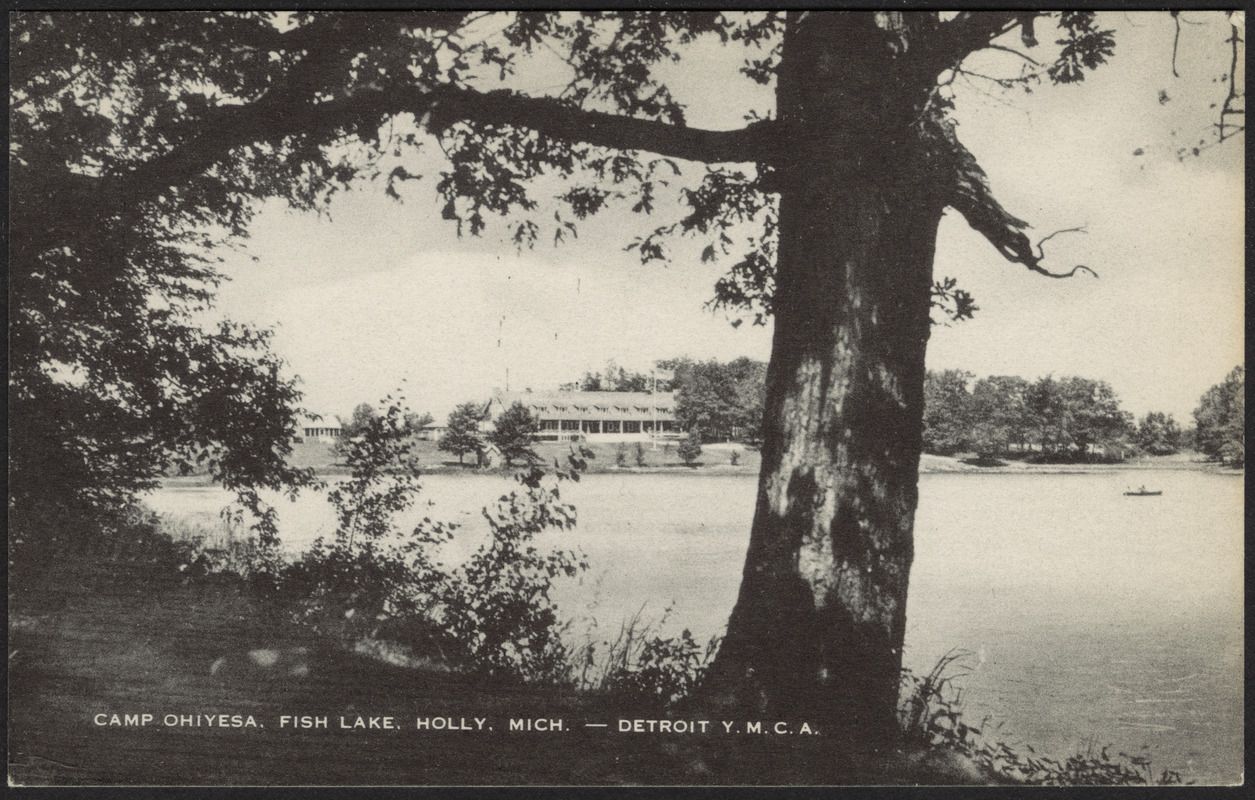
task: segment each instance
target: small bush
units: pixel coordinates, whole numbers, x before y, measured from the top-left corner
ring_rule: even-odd
[[[696,461],[702,453],[700,432],[693,430],[680,442],[677,449],[677,453],[687,466],[693,467]]]
[[[627,450],[625,445],[621,444],[617,446],[615,458],[616,458],[616,467],[623,468],[627,467]]]
[[[387,411],[364,422],[359,437],[345,441],[342,452],[350,476],[327,494],[335,509],[338,525],[332,540],[319,539],[294,562],[281,568],[275,587],[280,599],[290,603],[294,618],[320,631],[350,639],[374,635],[381,624],[430,615],[436,606],[445,577],[433,560],[433,549],[451,538],[454,526],[425,519],[411,531],[402,531],[394,524],[394,516],[412,507],[420,489],[418,465],[403,402],[386,397]]]
[[[610,673],[602,689],[633,703],[656,707],[666,707],[694,694],[700,685],[717,646],[714,639],[704,648],[696,643],[689,630],[685,629],[678,638],[663,638],[655,636],[645,640],[634,663],[621,667]]]
[[[171,536],[160,516],[142,504],[134,503],[118,509],[41,509],[39,514],[27,514],[23,520],[29,524],[11,527],[9,545],[9,585],[14,598],[37,594],[51,585],[71,587],[112,584],[142,591],[162,583],[179,583],[204,572],[205,558],[197,541]]]
[[[628,705],[664,708],[692,695],[700,685],[720,643],[720,636],[712,637],[703,649],[696,643],[686,628],[679,637],[662,637],[656,632],[665,624],[671,610],[669,606],[656,622],[642,622],[640,611],[622,624],[615,640],[590,641],[571,655],[573,684],[578,690],[605,694]]]
[[[646,466],[645,448],[643,444],[639,442],[637,442],[634,449],[635,461],[637,467],[642,467]]]
[[[483,509],[491,530],[491,540],[449,576],[442,589],[440,618],[455,653],[455,660],[476,674],[499,679],[554,683],[563,681],[568,671],[569,655],[561,640],[557,608],[549,596],[553,580],[560,576],[572,577],[589,567],[582,554],[574,551],[539,551],[532,543],[535,536],[550,528],[565,530],[576,525],[575,507],[561,502],[560,481],[577,479],[589,453],[581,449],[580,455],[570,455],[571,471],[556,470],[553,482],[538,466],[516,476],[521,488],[501,498],[493,510]]]

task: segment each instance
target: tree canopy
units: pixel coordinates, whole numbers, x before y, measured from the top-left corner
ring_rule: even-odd
[[[669,391],[669,384],[658,382],[654,376],[628,370],[617,365],[611,359],[603,372],[591,373],[587,371],[580,380],[560,386],[560,390],[634,392],[644,392],[656,390]]]
[[[1140,421],[1137,432],[1137,444],[1143,451],[1152,455],[1173,455],[1181,449],[1184,434],[1172,415],[1161,412],[1150,412]]]
[[[479,428],[480,422],[486,418],[484,404],[472,401],[458,405],[450,414],[447,421],[447,428],[438,443],[438,449],[456,454],[461,464],[466,453],[475,453],[478,459],[484,450],[484,440]]]
[[[379,415],[375,408],[369,403],[361,403],[356,406],[348,419],[338,418],[344,436],[351,437],[362,435],[370,428],[372,423]]]
[[[165,473],[204,469],[260,511],[254,487],[299,486],[311,477],[285,465],[297,421],[299,394],[268,347],[268,333],[229,322],[202,324],[219,282],[214,248],[245,232],[252,198],[280,195],[302,203],[300,182],[278,154],[240,153],[231,162],[217,158],[168,173],[161,158],[205,137],[199,122],[228,97],[262,92],[267,59],[236,45],[243,30],[259,24],[227,15],[16,13],[11,21],[10,170],[10,514],[19,530],[33,515],[55,509],[89,516],[126,503]]]
[[[659,362],[659,367],[673,373],[672,384],[676,392],[676,419],[683,430],[701,429],[705,441],[744,439],[755,441],[760,440],[765,393],[766,364],[742,356],[724,364],[714,360],[696,362],[683,358]]]
[[[974,453],[985,458],[1010,454],[1014,444],[1021,453],[1034,451],[1037,458],[1083,460],[1093,456],[1095,445],[1105,449],[1104,457],[1120,457],[1126,447],[1133,448],[1137,430],[1131,414],[1121,409],[1115,394],[1108,382],[1073,376],[1058,378],[1049,375],[1032,382],[1018,376],[991,376],[977,380],[972,374],[961,370],[947,370],[927,373],[925,381],[924,452],[942,455]]]
[[[1240,365],[1227,375],[1223,382],[1212,387],[1200,398],[1199,405],[1193,413],[1196,423],[1195,445],[1197,450],[1216,460],[1235,466],[1244,466],[1245,397],[1244,392],[1244,366]]]
[[[499,415],[494,424],[494,428],[486,438],[499,449],[508,467],[516,461],[528,463],[536,460],[536,455],[532,447],[535,433],[539,430],[539,421],[522,402],[516,401]]]

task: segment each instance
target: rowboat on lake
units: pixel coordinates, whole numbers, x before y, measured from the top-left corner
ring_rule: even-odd
[[[1144,485],[1135,491],[1128,491],[1124,492],[1124,496],[1159,496],[1163,494],[1162,490],[1147,490]]]

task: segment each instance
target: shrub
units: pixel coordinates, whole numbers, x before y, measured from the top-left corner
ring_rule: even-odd
[[[700,433],[695,429],[688,434],[679,444],[677,449],[677,453],[680,457],[688,466],[693,467],[697,459],[702,453]]]
[[[696,643],[689,630],[685,629],[678,638],[663,638],[655,636],[643,641],[637,657],[629,664],[622,665],[609,674],[602,688],[606,691],[634,704],[656,707],[666,707],[693,695],[700,685],[716,649],[718,640],[713,638],[704,649]]]
[[[582,447],[580,454],[570,454],[570,471],[555,470],[553,482],[538,466],[516,476],[521,488],[501,498],[493,509],[484,508],[492,538],[453,573],[444,588],[440,618],[458,662],[479,675],[506,680],[555,682],[564,680],[568,672],[569,655],[560,638],[557,608],[549,596],[553,580],[560,576],[572,577],[589,567],[582,554],[574,551],[542,551],[533,546],[534,537],[548,529],[566,530],[576,525],[575,507],[561,502],[560,482],[577,479],[591,453]]]
[[[534,536],[548,529],[568,529],[575,524],[575,508],[561,502],[559,483],[577,479],[591,452],[570,453],[568,470],[555,469],[552,476],[534,465],[516,477],[521,486],[484,511],[492,536],[460,567],[448,571],[434,559],[438,547],[450,539],[455,526],[425,518],[407,532],[395,525],[395,516],[411,508],[420,492],[418,465],[413,455],[403,402],[386,399],[387,411],[371,421],[360,438],[344,448],[350,476],[328,494],[339,523],[331,541],[320,539],[295,562],[281,569],[276,592],[290,603],[294,618],[319,630],[351,640],[380,636],[443,654],[455,666],[483,676],[512,681],[560,681],[568,671],[568,655],[560,640],[557,608],[549,597],[554,578],[572,576],[588,567],[580,553],[536,548]]]
[[[11,600],[42,595],[52,586],[60,590],[108,584],[144,592],[160,584],[175,584],[205,572],[205,560],[198,542],[172,536],[156,513],[138,502],[115,508],[93,509],[89,515],[78,508],[41,508],[24,516],[23,525],[10,528],[9,551],[9,582]]]
[[[637,442],[634,449],[635,461],[637,467],[644,467],[646,464],[645,453],[645,449],[642,443]]]
[[[387,411],[366,420],[357,439],[347,441],[342,452],[350,476],[327,494],[339,524],[331,541],[320,538],[294,562],[281,569],[277,588],[282,598],[292,603],[294,617],[320,631],[353,639],[375,633],[381,624],[431,616],[447,578],[432,560],[432,549],[451,538],[453,526],[426,519],[408,532],[398,529],[393,517],[413,506],[419,490],[419,471],[403,401],[387,397]]]
[[[627,450],[625,445],[621,444],[616,449],[616,466],[620,468],[625,468],[627,465]]]
[[[622,624],[615,640],[589,641],[571,656],[573,683],[576,688],[588,692],[600,692],[634,707],[647,706],[664,708],[692,695],[700,685],[720,643],[720,636],[712,637],[703,649],[698,646],[687,629],[678,637],[663,638],[655,632],[665,624],[671,610],[669,606],[655,622],[642,622],[641,611]],[[604,652],[599,652],[598,644],[604,645]]]

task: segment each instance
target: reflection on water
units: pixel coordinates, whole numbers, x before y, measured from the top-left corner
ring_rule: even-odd
[[[997,737],[1062,756],[1097,742],[1136,755],[1147,744],[1156,763],[1202,783],[1235,782],[1242,777],[1243,561],[1241,478],[1188,471],[1112,471],[1089,474],[932,474],[921,478],[905,657],[907,666],[920,672],[953,647],[969,651],[971,673],[963,680],[965,709],[978,722],[985,714],[1002,724]],[[581,630],[614,637],[622,620],[644,607],[646,620],[672,606],[668,630],[689,627],[700,641],[721,630],[735,600],[754,502],[754,479],[745,476],[591,475],[562,491],[579,508],[579,528],[551,541],[576,545],[591,557],[592,571],[554,593]],[[444,558],[456,562],[479,542],[485,528],[477,510],[511,488],[503,477],[431,476],[425,479],[425,502],[414,515],[462,522],[464,530]],[[321,497],[311,496],[280,507],[284,542],[296,549],[333,530],[331,510]],[[169,487],[153,495],[150,504],[159,511],[213,524],[227,495],[216,490]],[[1124,489],[1142,484],[1165,491],[1161,497],[1124,497]]]

